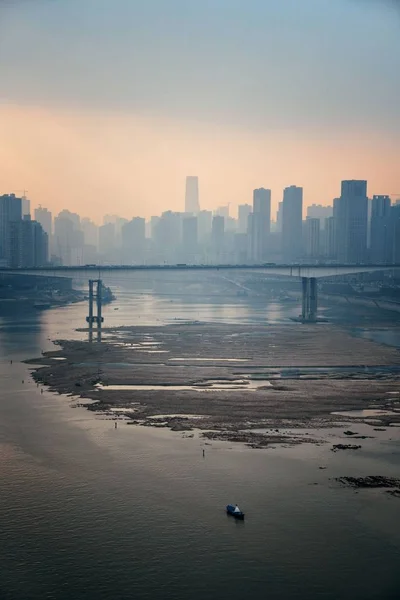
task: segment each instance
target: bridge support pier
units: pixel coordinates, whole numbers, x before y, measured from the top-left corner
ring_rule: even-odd
[[[307,277],[302,277],[302,313],[301,318],[303,323],[312,323],[317,321],[318,296],[317,287],[317,279],[314,277],[309,278]]]
[[[97,341],[101,341],[102,322],[104,322],[104,318],[102,316],[102,280],[98,279],[99,280],[89,280],[89,304],[88,317],[85,318],[89,326],[89,341],[92,342],[93,340],[93,325],[96,324],[97,326]],[[96,301],[97,314],[94,316],[94,302]],[[96,283],[96,292],[94,292],[94,286]]]

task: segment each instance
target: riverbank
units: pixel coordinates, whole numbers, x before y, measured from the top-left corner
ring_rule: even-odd
[[[78,395],[82,404],[90,399],[87,409],[140,426],[167,427],[175,431],[199,430],[204,438],[243,442],[253,447],[264,447],[279,443],[290,444],[321,441],[317,436],[300,434],[300,430],[308,429],[312,432],[325,427],[340,426],[345,419],[370,423],[372,435],[374,427],[392,427],[394,432],[400,431],[400,404],[398,394],[400,375],[400,354],[396,349],[350,335],[345,330],[329,325],[230,325],[203,323],[182,324],[159,327],[123,327],[105,329],[102,344],[60,340],[60,349],[28,362],[36,365],[33,375],[36,381],[61,394]],[[333,413],[365,411],[360,413],[339,415]]]

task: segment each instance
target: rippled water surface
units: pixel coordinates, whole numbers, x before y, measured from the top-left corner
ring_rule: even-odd
[[[27,367],[19,361],[51,348],[50,338],[85,336],[73,330],[83,324],[87,307],[79,304],[65,308],[0,318],[0,475],[1,485],[0,508],[0,600],[167,599],[243,599],[247,598],[357,600],[398,598],[400,549],[399,500],[381,494],[360,494],[339,487],[330,479],[340,475],[399,474],[399,445],[385,432],[381,444],[369,439],[357,455],[330,452],[328,445],[258,451],[216,442],[210,446],[170,431],[131,427],[122,422],[116,431],[112,421],[102,420],[82,408],[71,408],[71,399],[43,392],[30,380]],[[267,319],[283,322],[298,311],[297,307],[233,302],[229,305],[165,299],[147,294],[133,296],[121,289],[116,304],[105,308],[106,324],[150,323],[155,324],[177,319],[226,321]],[[246,513],[246,522],[237,522],[225,515],[224,505],[237,501]]]

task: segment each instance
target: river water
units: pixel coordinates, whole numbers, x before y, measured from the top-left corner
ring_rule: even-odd
[[[400,501],[382,492],[345,490],[331,479],[343,475],[400,475],[400,446],[394,432],[383,432],[380,440],[366,440],[358,454],[332,453],[331,444],[259,451],[220,442],[204,447],[196,440],[165,430],[121,426],[115,431],[112,421],[102,420],[82,408],[73,408],[73,400],[38,389],[21,361],[52,348],[51,339],[85,336],[73,330],[83,325],[87,306],[80,304],[41,312],[9,315],[0,319],[0,486],[0,600],[209,599],[239,600],[252,597],[280,600],[343,600],[394,599],[399,597],[400,523]],[[182,319],[230,322],[262,319],[282,323],[299,312],[297,305],[231,299],[228,304],[212,298],[205,301],[157,296],[145,291],[134,296],[126,289],[118,289],[118,300],[105,309],[106,325],[161,323]],[[235,521],[224,514],[225,504],[236,501],[247,514],[245,523]],[[327,432],[334,444],[339,432]]]

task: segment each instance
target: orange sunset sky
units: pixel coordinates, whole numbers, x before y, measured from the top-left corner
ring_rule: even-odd
[[[211,209],[230,203],[233,216],[239,203],[251,202],[253,187],[271,187],[274,212],[286,185],[303,185],[305,204],[329,204],[340,192],[340,179],[368,179],[368,194],[400,194],[400,84],[400,16],[395,7],[340,0],[335,4],[305,0],[302,13],[297,2],[206,2],[208,10],[196,3],[172,1],[167,12],[164,3],[151,1],[152,11],[139,2],[98,0],[97,6],[90,0],[52,3],[31,1],[0,6],[0,193],[25,190],[34,207],[41,204],[56,213],[65,208],[100,222],[105,213],[148,217],[168,209],[183,210],[185,175],[199,175],[201,208]],[[367,37],[376,28],[378,40]],[[13,39],[22,40],[16,49]],[[265,42],[260,42],[260,25]]]

